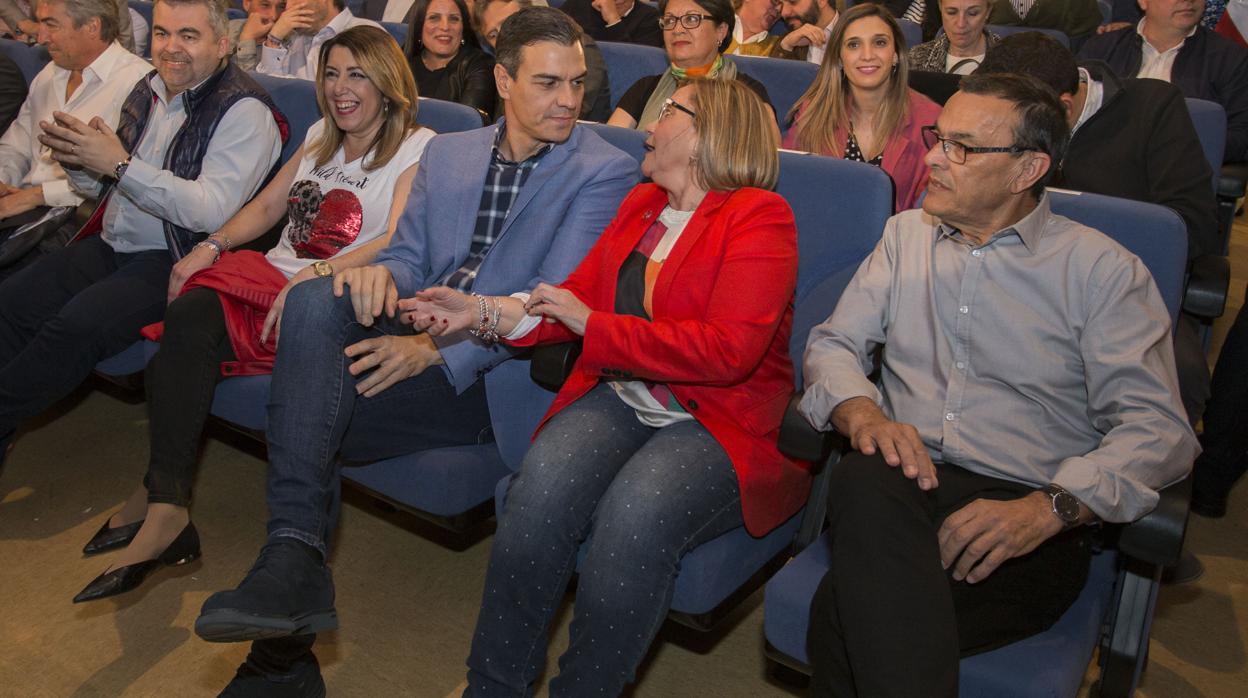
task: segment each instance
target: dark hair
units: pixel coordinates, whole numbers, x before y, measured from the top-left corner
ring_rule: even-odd
[[[701,8],[719,25],[727,26],[729,30],[718,48],[719,53],[723,54],[732,40],[732,29],[735,23],[735,13],[730,0],[692,0]],[[660,18],[667,13],[667,6],[671,0],[659,0],[657,8]]]
[[[1048,171],[1032,186],[1031,193],[1037,197],[1042,195],[1047,184],[1055,175],[1064,158],[1070,137],[1070,132],[1063,106],[1052,88],[1032,76],[1009,73],[982,74],[977,72],[962,79],[960,91],[970,94],[998,97],[1012,103],[1020,117],[1014,131],[1014,144],[1026,149],[1046,153],[1052,158]]]
[[[418,60],[420,56],[423,27],[428,10],[432,0],[416,0],[409,12],[410,19],[407,38],[404,51],[410,60]],[[465,45],[480,50],[480,46],[473,27],[473,18],[464,0],[453,0],[461,14],[463,29],[462,38]]]
[[[516,78],[520,66],[522,49],[526,46],[545,41],[553,42],[563,46],[574,46],[582,41],[582,31],[578,24],[562,11],[550,7],[534,6],[519,11],[507,18],[500,27],[495,46],[495,56],[497,64],[502,65],[509,75]]]
[[[988,49],[984,62],[978,67],[977,72],[987,73],[1012,73],[1030,76],[1046,84],[1059,95],[1077,93],[1079,76],[1076,60],[1072,53],[1053,37],[1037,32],[1023,32],[1004,37],[999,44]]]

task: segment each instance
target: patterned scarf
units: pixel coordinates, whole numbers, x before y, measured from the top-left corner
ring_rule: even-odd
[[[645,126],[657,119],[665,101],[688,79],[702,77],[729,80],[735,79],[737,75],[737,68],[734,62],[721,54],[710,65],[696,68],[682,69],[672,64],[665,72],[648,99],[636,126],[636,130],[643,130]]]

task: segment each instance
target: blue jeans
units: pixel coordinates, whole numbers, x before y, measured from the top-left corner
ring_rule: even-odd
[[[560,660],[560,674],[550,684],[551,696],[618,695],[631,680],[668,612],[681,557],[694,547],[743,524],[736,475],[728,456],[702,425],[690,420],[658,429],[645,426],[607,384],[601,384],[551,419],[532,446],[509,490],[491,552],[481,610],[473,638],[465,696],[528,696],[545,663],[548,628],[576,565],[578,550],[589,539],[581,567],[569,647]]]
[[[337,519],[340,491],[340,456],[349,462],[378,460],[437,447],[485,443],[493,440],[483,380],[458,395],[440,366],[433,366],[369,399],[356,394],[356,378],[347,371],[353,360],[344,355],[345,346],[381,334],[411,334],[411,329],[383,317],[369,329],[356,322],[349,294],[335,298],[330,278],[309,280],[292,288],[285,304],[269,400],[267,432],[269,463],[267,501],[270,510],[269,537],[293,537],[327,553],[329,535]]]

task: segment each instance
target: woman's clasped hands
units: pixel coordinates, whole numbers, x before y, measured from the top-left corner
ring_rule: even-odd
[[[433,287],[416,293],[414,297],[399,301],[401,320],[434,336],[472,329],[482,323],[482,302],[477,297],[446,287]],[[560,322],[577,335],[583,335],[590,312],[589,308],[569,290],[541,282],[523,303],[522,312],[530,316],[543,316],[550,322]],[[512,304],[519,312],[521,300],[517,298],[486,298],[484,315],[492,315],[495,302],[502,304],[504,321],[498,327],[502,335],[514,328],[516,322],[507,322]]]

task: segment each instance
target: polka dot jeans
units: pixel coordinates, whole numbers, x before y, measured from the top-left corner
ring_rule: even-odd
[[[550,682],[551,696],[617,696],[631,680],[668,611],[681,557],[690,549],[742,524],[737,478],[727,455],[701,424],[689,420],[657,429],[643,425],[607,384],[600,385],[555,416],[538,436],[510,487],[493,544],[481,608],[470,654],[467,696],[528,696],[544,665],[549,624],[583,552],[569,646],[559,660],[560,674]]]

